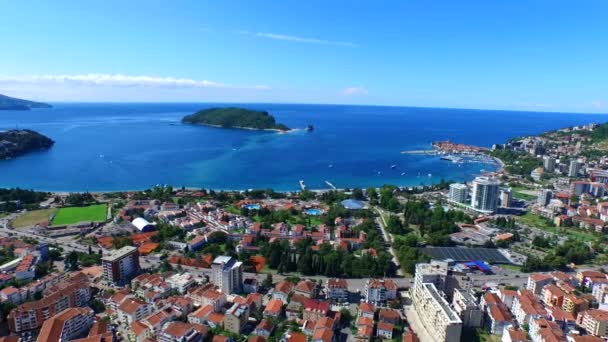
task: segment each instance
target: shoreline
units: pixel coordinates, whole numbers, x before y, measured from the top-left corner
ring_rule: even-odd
[[[303,130],[304,129],[295,128],[291,128],[287,130],[283,130],[271,128],[266,128],[266,129],[247,127],[236,126],[226,127],[218,125],[209,124],[203,123],[194,123],[180,122],[185,125],[203,126],[215,128],[230,129],[244,130],[255,131],[262,131],[273,132],[281,134],[285,134]]]

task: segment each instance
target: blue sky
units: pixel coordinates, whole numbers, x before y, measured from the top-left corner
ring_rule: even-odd
[[[0,1],[0,93],[50,101],[145,101],[334,103],[589,112],[608,112],[608,0],[415,1],[257,1]]]

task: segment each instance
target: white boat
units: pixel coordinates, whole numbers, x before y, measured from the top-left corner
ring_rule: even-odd
[[[394,169],[396,168],[396,165],[391,165],[391,168]]]
[[[403,172],[402,171],[401,176],[405,175],[405,172]]]
[[[432,177],[432,174],[430,173],[429,172],[428,177]]]
[[[333,168],[333,164],[329,164],[328,166],[329,168]]]

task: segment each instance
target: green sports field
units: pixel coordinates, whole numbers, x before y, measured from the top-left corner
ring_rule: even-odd
[[[52,222],[52,225],[65,225],[72,224],[84,221],[105,221],[107,213],[107,204],[97,204],[84,207],[73,207],[59,208]]]

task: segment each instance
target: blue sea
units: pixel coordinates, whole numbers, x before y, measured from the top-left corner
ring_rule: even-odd
[[[48,191],[103,191],[144,189],[158,184],[230,190],[268,188],[283,191],[299,189],[298,181],[303,180],[310,189],[327,189],[326,180],[339,188],[379,186],[385,184],[408,186],[434,183],[442,180],[467,181],[484,170],[492,170],[492,165],[471,163],[457,164],[441,160],[435,156],[407,155],[399,153],[404,150],[429,149],[432,141],[445,140],[488,147],[495,143],[502,143],[512,137],[591,122],[604,122],[608,117],[602,115],[397,107],[281,104],[230,104],[236,106],[269,111],[278,121],[294,128],[303,128],[310,124],[314,125],[314,132],[297,131],[289,134],[183,125],[179,122],[181,118],[198,110],[218,106],[213,104],[104,104],[90,103],[74,104],[56,103],[53,108],[28,111],[0,111],[0,129],[25,128],[36,130],[54,139],[56,143],[52,149],[0,162],[0,186],[29,188]]]

